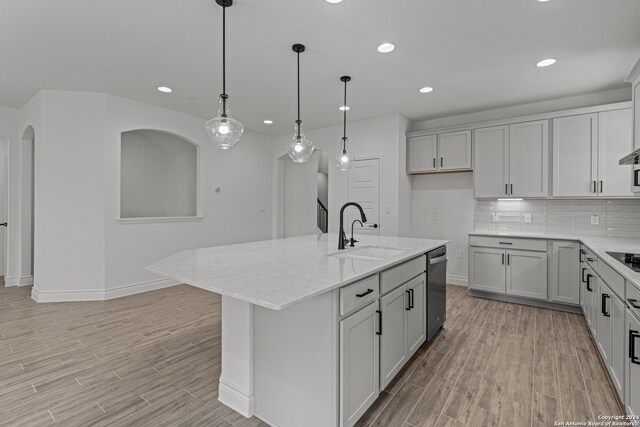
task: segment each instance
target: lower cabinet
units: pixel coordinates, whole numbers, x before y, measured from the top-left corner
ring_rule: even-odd
[[[516,251],[506,250],[506,293],[512,295],[520,296],[537,299],[547,299],[547,252],[525,251]]]
[[[561,241],[551,241],[550,265],[549,288],[549,300],[554,302],[577,305],[581,303],[580,298],[580,288],[579,284],[581,279],[579,275],[581,270],[576,269],[576,265],[580,257],[580,246],[577,242]]]
[[[624,401],[624,365],[626,360],[625,345],[625,303],[618,298],[614,296],[610,302],[609,310],[611,322],[611,343],[610,362],[609,369],[614,385],[623,401]]]
[[[628,308],[626,311],[626,326],[625,330],[626,352],[626,361],[625,366],[626,370],[625,381],[625,404],[628,415],[640,415],[640,322]]]
[[[539,251],[513,250],[479,247],[470,247],[470,278],[469,287],[475,290],[519,296],[537,299],[547,299],[547,253]]]
[[[340,322],[340,392],[341,399],[340,412],[341,427],[352,427],[379,395],[379,331],[379,325],[380,313],[378,309],[378,301],[376,300],[361,310],[346,318]]]
[[[426,340],[426,275],[422,274],[384,296],[380,300],[380,308],[382,319],[382,334],[380,338],[380,388],[384,389],[391,381],[406,362]]]

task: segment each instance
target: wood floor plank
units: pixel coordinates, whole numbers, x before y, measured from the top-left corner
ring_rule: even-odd
[[[427,427],[435,425],[447,402],[455,383],[438,376],[434,376],[426,387],[424,393],[420,398],[407,421],[410,424],[417,427]]]
[[[409,383],[405,383],[391,400],[383,411],[371,425],[375,427],[386,427],[396,425],[400,426],[404,424],[420,397],[424,391],[424,389]]]

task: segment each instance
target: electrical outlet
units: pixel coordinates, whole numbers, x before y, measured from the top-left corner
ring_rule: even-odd
[[[259,212],[266,212],[267,208],[266,210],[266,206],[262,205],[263,206],[259,206]]]
[[[391,213],[391,208],[390,206],[386,206],[385,209],[385,213],[386,215],[390,215]]]
[[[457,259],[462,259],[463,257],[463,255],[462,250],[458,250],[457,255]]]
[[[591,215],[591,225],[599,225],[599,216],[597,215]]]
[[[525,213],[524,216],[524,222],[527,224],[531,224],[532,222],[532,214],[530,213]]]
[[[492,222],[498,222],[498,214],[494,212],[491,214],[491,218]]]
[[[435,211],[433,211],[432,214],[432,221],[436,222],[438,220],[437,216],[437,212]]]

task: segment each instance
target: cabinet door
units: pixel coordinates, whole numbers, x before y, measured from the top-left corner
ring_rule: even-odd
[[[633,113],[634,149],[640,148],[640,81],[634,85],[635,87],[633,93]]]
[[[509,186],[509,192],[511,196],[522,197],[548,197],[549,158],[548,139],[548,120],[510,125],[509,150],[510,163],[509,168],[510,173]]]
[[[504,250],[480,247],[470,247],[470,276],[469,287],[475,290],[498,293],[504,294],[506,289],[505,282],[505,261],[506,255]]]
[[[633,316],[632,312],[627,309],[625,318],[627,327],[625,329],[626,356],[625,389],[625,403],[628,415],[640,415],[640,340],[637,336],[640,331],[640,322]]]
[[[384,389],[389,383],[405,363],[407,358],[407,350],[405,327],[405,313],[409,308],[409,293],[406,285],[403,285],[391,292],[380,299],[380,310],[382,313],[382,334],[380,338],[380,388]]]
[[[445,133],[438,136],[438,146],[440,159],[438,165],[440,170],[444,171],[455,170],[471,169],[472,165],[472,158],[471,131],[462,131],[460,132]]]
[[[620,398],[624,403],[624,365],[626,357],[625,348],[625,304],[617,297],[612,295],[609,313],[610,311],[611,333],[610,371],[612,380]]]
[[[598,326],[599,309],[598,305],[600,285],[599,287],[599,278],[590,270],[587,276],[588,281],[587,286],[588,290],[587,313],[587,322],[594,340],[597,342],[598,332],[599,331]]]
[[[406,311],[407,321],[407,357],[411,357],[415,352],[426,340],[426,274],[422,274],[411,281],[407,284],[410,300],[410,310]]]
[[[432,172],[437,170],[437,135],[429,135],[427,136],[414,137],[408,138],[407,144],[407,173],[426,172]]]
[[[379,346],[377,301],[339,322],[340,324],[340,392],[341,400],[340,407],[341,427],[352,427],[379,395]]]
[[[523,251],[507,251],[506,278],[506,294],[539,299],[547,299],[547,252]]]
[[[596,191],[597,171],[597,114],[587,114],[553,119],[553,196],[593,197],[597,195]]]
[[[509,155],[509,130],[508,126],[497,127],[478,129],[474,130],[475,153],[474,158],[474,193],[475,197],[504,197],[508,195],[508,189],[507,187],[509,175],[508,171]]]
[[[604,282],[600,282],[598,293],[597,305],[596,310],[598,318],[597,335],[597,344],[605,366],[610,367],[611,337],[611,320],[610,311],[611,299],[615,297],[608,287]]]
[[[599,196],[605,197],[618,196],[632,196],[631,186],[632,184],[629,172],[629,167],[619,166],[619,160],[633,151],[632,130],[632,112],[629,108],[625,109],[602,112],[598,114],[598,188]]]
[[[551,267],[550,284],[549,288],[551,301],[569,304],[580,304],[580,275],[579,256],[580,246],[577,242],[552,241]]]

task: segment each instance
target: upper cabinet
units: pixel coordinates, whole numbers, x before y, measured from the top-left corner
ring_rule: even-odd
[[[618,165],[618,161],[632,150],[631,123],[632,119],[631,110],[627,109],[612,110],[596,113],[557,118],[553,120],[553,197],[619,197],[632,196],[630,176],[627,169]]]
[[[631,83],[632,87],[633,123],[633,133],[634,149],[640,148],[640,59],[639,59],[627,77],[626,82]]]
[[[472,156],[471,131],[454,132],[422,136],[410,136],[407,141],[407,173],[411,174],[424,173],[445,172],[465,170],[470,170],[472,167]]]
[[[548,197],[548,159],[549,155],[548,126],[548,120],[542,120],[503,126],[479,129],[474,130],[475,146],[474,191],[476,198],[521,197]]]

